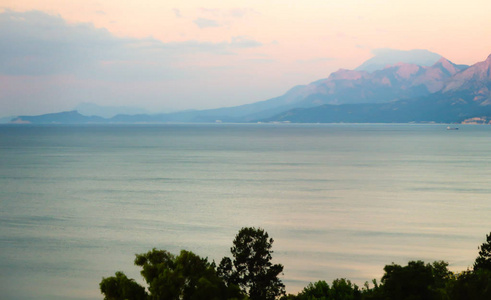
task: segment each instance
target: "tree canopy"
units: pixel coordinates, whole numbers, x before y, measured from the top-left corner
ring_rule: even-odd
[[[227,257],[223,258],[218,268],[219,275],[230,285],[236,284],[253,300],[268,300],[273,299],[285,293],[285,286],[277,276],[283,272],[283,266],[280,264],[272,264],[272,249],[273,240],[264,229],[251,227],[246,227],[241,229],[234,239],[231,249],[233,260]]]
[[[131,299],[136,300],[145,300],[148,296],[144,288],[137,283],[132,279],[128,279],[126,275],[122,272],[116,272],[114,277],[103,278],[100,284],[100,288],[101,292],[105,295],[104,299],[107,300]]]
[[[479,248],[479,252],[478,256],[475,261],[474,265],[474,269],[475,271],[482,270],[486,270],[491,271],[491,233],[487,235],[486,236],[486,242],[483,243]]]
[[[226,285],[222,278],[217,275],[214,263],[209,263],[206,258],[202,258],[190,251],[183,250],[176,256],[164,250],[155,249],[143,254],[137,254],[135,260],[135,265],[142,267],[141,274],[148,285],[148,295],[145,291],[145,289],[132,280],[127,279],[123,273],[117,272],[115,277],[103,278],[100,286],[106,300],[132,299],[136,300],[145,299],[173,300],[228,299],[242,299],[243,296],[237,286],[231,285]]]
[[[447,268],[449,263],[439,261],[432,264],[426,264],[422,261],[410,261],[407,266],[402,266],[395,264],[387,265],[384,269],[385,273],[382,278],[381,282],[383,286],[383,290],[386,297],[394,300],[415,299],[435,299],[440,292],[449,276],[450,272]]]
[[[310,284],[296,295],[285,295],[285,287],[279,277],[283,270],[282,264],[272,264],[272,248],[273,240],[262,228],[244,227],[236,235],[231,248],[232,258],[224,257],[217,268],[214,263],[189,251],[183,250],[177,255],[172,254],[167,251],[154,249],[146,253],[136,255],[134,263],[141,268],[141,275],[147,284],[146,288],[129,278],[122,272],[116,272],[114,276],[101,279],[100,288],[105,300],[168,300],[219,300],[223,299],[248,300],[274,300],[281,296],[283,300],[491,300],[491,233],[486,236],[486,240],[479,248],[479,254],[474,263],[474,269],[458,273],[449,272],[447,261],[436,261],[430,264],[422,261],[411,261],[406,265],[392,264],[384,266],[384,273],[379,284],[374,278],[372,288],[367,281],[361,289],[349,280],[344,278],[333,280],[331,284],[321,280]]]

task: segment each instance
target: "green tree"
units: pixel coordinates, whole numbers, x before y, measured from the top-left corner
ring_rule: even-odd
[[[135,265],[142,267],[141,274],[148,285],[149,294],[145,295],[147,299],[170,300],[189,300],[242,299],[244,298],[237,286],[231,285],[227,286],[223,280],[217,275],[214,263],[209,263],[206,258],[202,258],[190,251],[182,250],[178,256],[176,256],[164,250],[155,249],[143,254],[137,254],[135,260]],[[136,300],[145,299],[145,297],[141,298],[141,294],[131,294],[126,291],[125,287],[129,286],[133,288],[132,284],[137,285],[134,281],[126,278],[123,273],[118,272],[115,277],[111,277],[103,280],[100,285],[101,291],[107,300]],[[141,286],[137,286],[140,288],[145,291]]]
[[[361,299],[361,292],[356,284],[351,283],[351,281],[343,278],[339,279],[335,279],[332,283],[329,292],[329,299],[336,300],[356,300]]]
[[[468,270],[454,276],[448,285],[447,292],[449,299],[456,300],[472,299],[481,300],[487,300],[491,299],[491,233],[486,236],[486,241],[479,248],[479,254],[475,261],[473,270]]]
[[[241,229],[234,239],[231,251],[234,260],[227,257],[223,258],[218,268],[219,275],[230,285],[237,284],[244,292],[248,294],[251,300],[270,300],[274,299],[278,296],[285,294],[285,286],[277,276],[283,272],[283,266],[280,264],[271,264],[273,250],[271,250],[273,241],[263,229],[250,227],[246,227]]]
[[[100,288],[101,292],[105,297],[103,298],[106,300],[118,300],[122,299],[141,300],[147,299],[148,296],[144,288],[137,283],[132,279],[128,279],[126,275],[122,272],[116,272],[114,277],[103,278],[100,284]]]
[[[365,282],[364,286],[361,292],[362,294],[362,299],[367,300],[385,300],[384,292],[383,290],[383,286],[378,283],[376,279],[372,279],[373,288],[371,288],[369,282]]]
[[[474,265],[474,269],[475,271],[482,270],[486,270],[491,271],[491,233],[488,235],[486,235],[486,242],[483,243],[479,248],[479,252],[478,256],[475,261]]]
[[[321,280],[314,283],[309,283],[308,286],[303,289],[298,295],[298,299],[301,300],[326,300],[328,299],[329,291],[330,290],[329,285],[326,281],[322,280]]]
[[[343,278],[339,279],[335,279],[332,283],[330,287],[326,281],[321,280],[314,283],[310,283],[297,295],[289,295],[281,298],[281,300],[359,300],[364,299],[362,293],[356,284],[351,283],[351,281]]]
[[[456,275],[454,279],[450,281],[447,287],[447,291],[448,299],[453,300],[487,300],[491,299],[491,271],[486,270],[482,270],[472,271],[468,270]]]
[[[166,251],[153,249],[153,250],[145,254],[136,255],[135,264],[143,268],[141,273],[148,285],[152,299],[178,299],[182,300],[193,299],[225,299],[233,297],[240,297],[240,293],[233,286],[227,287],[221,278],[217,275],[214,264],[208,262],[206,258],[201,258],[190,251],[182,250],[179,256],[175,256]]]
[[[450,278],[451,272],[447,270],[448,263],[441,261],[430,264],[426,264],[422,261],[410,261],[407,266],[402,266],[395,264],[385,266],[384,270],[385,272],[381,280],[382,284],[380,287],[386,298],[397,300],[410,299],[419,299],[423,300],[428,299],[441,299],[445,293],[444,289]]]

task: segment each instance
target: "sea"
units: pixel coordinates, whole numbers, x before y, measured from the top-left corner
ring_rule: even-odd
[[[225,256],[230,256],[230,248],[237,232],[243,227],[261,227],[273,238],[273,262],[285,266],[281,277],[288,293],[297,293],[310,282],[346,278],[359,285],[381,278],[384,266],[392,263],[405,264],[410,260],[447,261],[451,270],[458,272],[471,267],[486,236],[491,230],[491,125],[459,125],[459,130],[447,130],[447,125],[435,124],[139,124],[135,125],[0,125],[0,299],[103,299],[98,287],[101,280],[120,271],[144,285],[139,268],[133,265],[135,254],[158,248],[177,254],[183,248],[217,263]]]

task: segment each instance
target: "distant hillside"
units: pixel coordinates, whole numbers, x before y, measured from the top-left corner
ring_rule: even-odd
[[[24,123],[41,124],[71,124],[94,123],[103,123],[108,121],[101,117],[94,116],[90,117],[84,116],[76,111],[70,111],[68,112],[64,112],[47,114],[36,116],[20,116],[13,119],[9,122],[11,123],[26,124]]]
[[[491,55],[489,55],[485,61],[477,63],[463,71],[457,74],[448,80],[442,91],[445,94],[451,94],[457,92],[464,92],[473,96],[473,100],[482,103],[482,105],[491,105]]]
[[[182,113],[164,114],[152,117],[153,120],[191,122],[212,122],[219,120],[226,122],[248,122],[259,119],[273,116],[287,110],[297,108],[307,108],[327,104],[370,103],[381,103],[429,95],[441,89],[448,78],[467,67],[456,65],[445,59],[440,57],[432,66],[421,66],[405,63],[399,63],[371,73],[363,71],[355,71],[342,69],[331,74],[328,78],[319,80],[309,84],[296,86],[283,95],[268,100],[240,106]],[[117,116],[116,119],[126,121],[142,120],[143,115],[137,116]]]
[[[15,116],[11,116],[9,117],[4,117],[0,118],[0,124],[4,124],[9,123],[14,117],[15,119]]]
[[[260,121],[282,121],[315,123],[346,122],[379,122],[383,123],[392,122],[439,122],[448,123],[459,122],[476,117],[487,119],[491,118],[491,54],[487,59],[461,71],[446,80],[438,92],[425,96],[385,103],[374,103],[343,105],[323,105],[318,107],[293,109]],[[452,73],[452,69],[456,65],[450,65],[448,61],[440,60],[441,72],[448,71]],[[431,79],[425,79],[425,84],[431,83]]]
[[[491,118],[491,105],[483,106],[478,103],[473,101],[469,95],[463,94],[455,94],[450,98],[446,95],[439,93],[438,95],[416,99],[404,100],[388,103],[377,103],[333,105],[325,105],[313,108],[295,109],[288,111],[268,119],[258,120],[263,122],[280,121],[288,121],[294,123],[399,123],[422,122],[451,123],[459,123],[463,121],[477,116]]]
[[[401,62],[372,72],[342,69],[333,73],[327,78],[305,85],[296,86],[283,95],[268,100],[240,106],[207,110],[186,111],[166,114],[120,114],[110,118],[92,117],[84,116],[76,111],[38,116],[23,116],[16,118],[11,122],[50,123],[155,123],[178,122],[246,122],[269,121],[314,122],[461,122],[467,119],[480,118],[490,120],[491,94],[491,54],[486,60],[470,66],[457,65],[442,57],[430,66],[423,66]]]
[[[446,80],[457,73],[461,71],[460,67],[441,57],[436,63],[429,67],[420,66],[412,64],[403,63],[399,63],[371,73],[363,71],[345,70],[340,70],[331,74],[327,79],[317,81],[303,88],[311,92],[306,97],[297,103],[297,107],[310,107],[325,104],[345,104],[368,103],[380,103],[429,95],[442,89]]]
[[[105,118],[110,118],[115,116],[119,114],[132,114],[130,115],[139,114],[144,114],[148,112],[141,108],[136,107],[120,106],[102,106],[92,103],[83,102],[76,106],[74,110],[85,116],[97,116]]]
[[[424,52],[425,61],[433,60],[433,67],[408,65],[409,59],[413,56],[413,51],[386,51],[385,54],[390,56],[385,60],[390,61],[394,58],[392,53],[409,53],[406,57],[399,55],[402,60],[398,60],[398,65],[390,66],[373,74],[361,71],[340,70],[331,74],[328,78],[319,80],[309,84],[296,86],[289,90],[284,95],[267,100],[239,106],[205,110],[199,110],[147,116],[143,114],[125,114],[114,117],[112,121],[121,122],[214,122],[218,120],[225,122],[248,122],[259,119],[270,117],[293,108],[305,108],[328,104],[386,102],[430,94],[443,86],[443,81],[462,68],[446,60],[445,66],[438,62],[440,55],[424,50],[413,50],[417,53]],[[415,68],[419,70],[413,74],[409,72]],[[377,58],[381,59],[385,55],[380,54]],[[426,83],[425,79],[431,80]]]

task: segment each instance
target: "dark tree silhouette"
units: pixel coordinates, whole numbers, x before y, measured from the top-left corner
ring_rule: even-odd
[[[474,265],[474,269],[475,271],[482,270],[486,270],[491,271],[491,233],[487,235],[486,236],[486,242],[482,244],[479,248],[479,252],[478,256],[475,261]]]
[[[116,272],[114,277],[103,278],[100,284],[100,288],[101,292],[105,295],[104,299],[107,300],[132,299],[133,300],[143,300],[147,299],[147,295],[144,288],[137,283],[132,279],[128,279],[126,275],[122,272]]]
[[[164,250],[153,249],[145,254],[136,254],[135,265],[142,267],[141,273],[148,285],[149,295],[146,294],[144,288],[140,286],[132,280],[128,279],[123,273],[118,272],[115,277],[104,278],[100,285],[101,291],[105,296],[105,300],[122,300],[126,299],[131,300],[153,299],[164,300],[192,300],[243,299],[244,297],[237,286],[231,285],[227,286],[223,280],[217,275],[214,263],[209,263],[206,258],[201,258],[197,255],[189,251],[183,250],[176,256]]]
[[[246,227],[241,229],[234,239],[231,251],[234,260],[227,257],[223,258],[219,265],[218,272],[221,277],[230,285],[237,284],[244,292],[248,294],[251,300],[270,300],[274,299],[278,296],[285,294],[285,286],[277,276],[283,272],[283,266],[280,264],[271,264],[273,250],[271,250],[273,241],[265,231],[260,228]]]
[[[384,270],[385,272],[381,280],[382,284],[381,289],[386,298],[396,300],[401,299],[439,299],[444,291],[445,286],[450,277],[451,273],[447,268],[449,263],[441,261],[437,261],[432,264],[426,264],[422,261],[410,261],[407,266],[402,266],[395,264],[385,266]]]
[[[356,284],[351,283],[351,281],[344,278],[339,279],[335,279],[332,283],[331,287],[329,291],[329,299],[344,300],[361,300],[361,292]]]
[[[322,280],[314,283],[309,283],[309,285],[302,290],[299,294],[298,297],[299,300],[310,300],[312,299],[327,300],[329,295],[330,288],[327,282]]]

